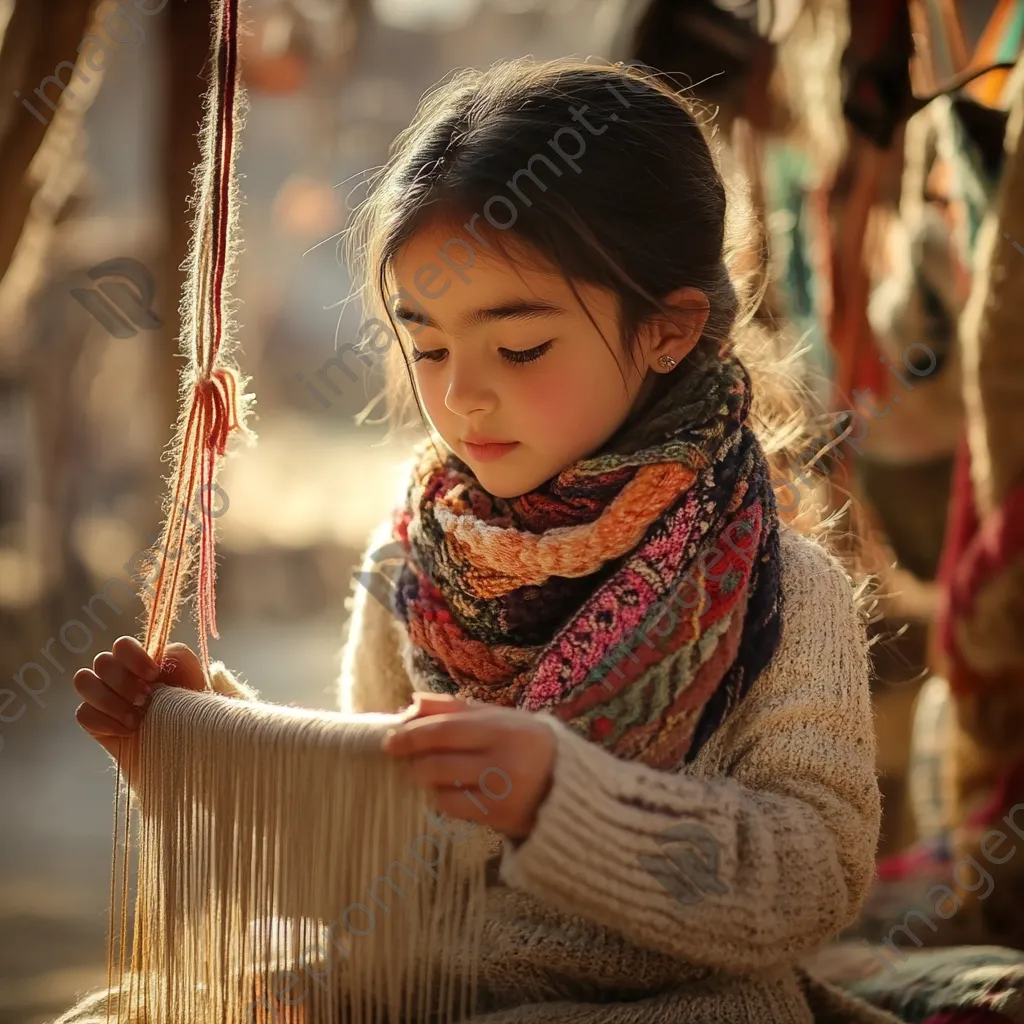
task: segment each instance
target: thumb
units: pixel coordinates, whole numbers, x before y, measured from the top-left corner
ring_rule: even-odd
[[[187,645],[180,643],[171,643],[165,649],[161,674],[158,681],[168,685],[193,690],[204,690],[207,685],[199,658]]]
[[[454,714],[482,710],[491,706],[486,703],[472,703],[453,695],[417,691],[413,695],[412,704],[405,710],[409,720],[421,717],[442,714]]]

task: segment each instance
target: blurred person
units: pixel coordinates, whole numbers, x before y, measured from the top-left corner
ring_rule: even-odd
[[[397,424],[415,403],[431,436],[415,446],[404,496],[371,539],[361,579],[375,574],[382,551],[400,555],[389,608],[357,586],[341,658],[340,705],[345,713],[410,710],[386,745],[442,813],[485,829],[491,866],[480,981],[480,1021],[694,1022],[896,1021],[894,1017],[813,977],[801,963],[856,918],[873,876],[880,817],[865,630],[850,579],[775,466],[807,440],[791,370],[752,318],[759,276],[738,274],[751,213],[730,198],[705,126],[681,95],[633,70],[562,60],[539,63],[524,59],[459,73],[425,98],[356,215],[349,243],[372,315],[360,332],[361,346],[388,357],[390,412]],[[133,643],[118,643],[75,676],[81,725],[113,753],[115,738],[135,735],[157,667]],[[182,686],[203,676],[194,654],[175,645]],[[217,688],[245,697],[253,694],[218,664]]]

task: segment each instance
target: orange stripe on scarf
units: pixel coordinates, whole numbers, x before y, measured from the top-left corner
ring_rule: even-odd
[[[496,527],[482,527],[460,517],[458,500],[451,502],[439,500],[435,509],[436,518],[449,537],[453,548],[460,549],[472,567],[465,583],[478,598],[494,598],[528,585],[541,585],[553,576],[572,578],[588,575],[605,563],[630,551],[639,543],[651,523],[678,499],[678,495],[692,486],[696,473],[676,463],[662,463],[641,468],[598,519],[585,525],[551,530],[539,535],[529,535]],[[509,533],[515,533],[515,546],[509,543]]]

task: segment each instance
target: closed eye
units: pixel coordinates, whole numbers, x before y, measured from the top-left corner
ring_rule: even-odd
[[[531,362],[541,357],[549,350],[553,343],[552,341],[547,341],[536,347],[526,350],[519,351],[503,349],[499,350],[504,358],[511,363],[520,365]]]
[[[550,340],[530,349],[520,351],[504,349],[498,349],[506,361],[515,365],[522,365],[536,360],[544,355],[551,347],[554,342]],[[438,362],[442,361],[447,353],[447,349],[422,350],[412,347],[412,362],[423,360]]]
[[[424,351],[418,349],[412,346],[412,362],[414,363],[423,360],[438,362],[443,358],[447,350],[443,349]]]

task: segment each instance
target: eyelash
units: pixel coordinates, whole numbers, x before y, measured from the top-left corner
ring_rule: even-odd
[[[548,351],[553,343],[552,341],[547,341],[530,349],[521,351],[501,350],[506,361],[514,365],[522,365],[532,362],[541,357]],[[419,350],[413,347],[412,363],[424,360],[435,362],[441,362],[439,355],[443,355],[447,350],[441,349],[428,352]]]

